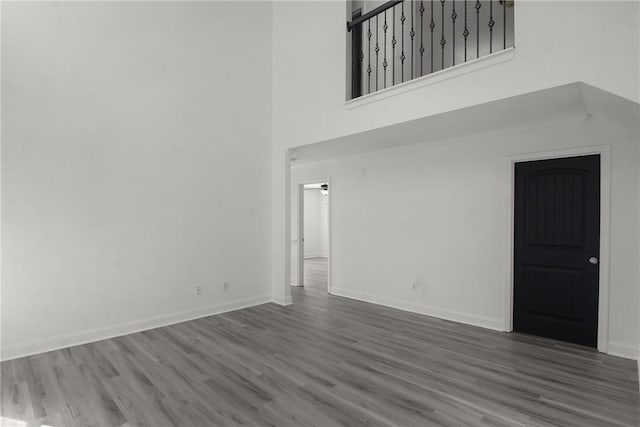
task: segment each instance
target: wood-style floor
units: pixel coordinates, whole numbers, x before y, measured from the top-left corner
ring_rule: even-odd
[[[324,257],[315,257],[311,258],[305,258],[304,263],[304,286],[307,288],[312,288],[326,291],[328,288],[328,258]]]
[[[542,426],[638,426],[640,417],[636,363],[573,345],[535,337],[496,332],[328,295],[325,291],[312,288],[292,288],[294,304],[287,307],[269,304],[2,363],[1,416],[33,425],[66,426],[215,426],[219,425],[278,426]]]

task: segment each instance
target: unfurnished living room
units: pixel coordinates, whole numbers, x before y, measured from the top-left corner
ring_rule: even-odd
[[[638,427],[640,421],[640,1],[528,0],[18,1],[0,0],[1,148],[0,427],[143,426],[421,426]]]

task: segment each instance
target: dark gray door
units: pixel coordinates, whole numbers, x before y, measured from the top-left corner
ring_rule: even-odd
[[[557,339],[593,347],[597,346],[600,224],[600,155],[574,157],[517,163],[515,167],[514,315],[514,330]]]

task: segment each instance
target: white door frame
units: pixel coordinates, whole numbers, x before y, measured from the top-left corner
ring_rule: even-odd
[[[611,180],[611,147],[607,145],[598,145],[596,146],[579,147],[568,149],[552,150],[507,156],[507,174],[509,185],[509,191],[507,212],[509,216],[507,235],[509,240],[507,246],[509,263],[504,305],[505,309],[504,315],[505,321],[504,330],[508,332],[513,331],[514,246],[514,213],[515,191],[515,164],[519,162],[600,154],[600,184],[601,188],[600,203],[600,230],[599,283],[598,326],[597,348],[600,352],[608,353],[608,345],[609,301],[610,272],[610,230],[611,192],[610,186]]]
[[[298,214],[298,222],[297,226],[298,238],[298,275],[297,282],[298,286],[304,286],[304,244],[303,240],[304,234],[304,186],[308,184],[313,184],[323,182],[328,184],[327,206],[328,236],[328,260],[327,283],[327,292],[331,294],[332,278],[332,262],[333,258],[332,253],[332,186],[330,177],[324,177],[322,178],[301,180],[296,182],[298,198],[297,208]]]

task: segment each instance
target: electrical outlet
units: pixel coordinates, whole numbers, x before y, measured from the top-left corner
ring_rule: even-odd
[[[203,291],[202,286],[200,285],[196,285],[195,287],[195,291],[196,295],[201,295]]]
[[[228,291],[229,287],[229,283],[228,282],[224,282],[223,285],[223,289],[225,292]]]

